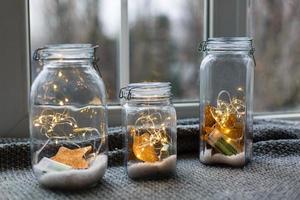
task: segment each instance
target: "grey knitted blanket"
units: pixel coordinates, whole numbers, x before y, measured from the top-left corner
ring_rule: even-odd
[[[122,142],[123,138],[120,128],[110,128],[109,133],[109,163],[110,167],[107,171],[103,179],[96,187],[80,191],[56,191],[40,188],[35,178],[30,166],[29,139],[0,139],[0,199],[105,199],[218,199],[300,199],[300,123],[285,121],[269,121],[263,120],[255,121],[254,128],[254,156],[252,162],[244,168],[214,167],[200,164],[197,157],[198,147],[198,124],[197,120],[191,119],[179,121],[178,130],[178,149],[179,157],[177,167],[177,175],[169,179],[140,181],[135,181],[128,179],[122,166],[123,158]]]

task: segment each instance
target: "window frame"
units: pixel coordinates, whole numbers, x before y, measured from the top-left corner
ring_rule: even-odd
[[[121,0],[121,28],[119,38],[119,64],[117,68],[118,74],[118,86],[117,90],[127,86],[130,82],[130,65],[129,54],[130,50],[129,33],[128,10],[128,0]],[[194,118],[198,117],[199,113],[199,103],[196,101],[180,101],[173,103],[176,110],[178,119],[187,118]],[[119,103],[108,103],[108,112],[109,126],[121,126],[121,107]],[[203,40],[206,40],[209,34],[208,31],[210,23],[208,21],[209,17],[209,11],[208,13],[209,5],[209,0],[204,0],[204,17],[203,15],[204,25],[203,29],[204,31],[203,36]]]
[[[13,117],[8,117],[5,112],[0,118],[1,119],[0,136],[5,137],[28,137],[29,134],[28,99],[30,88],[30,41],[29,0],[22,1],[16,0],[5,0],[0,8],[4,16],[0,20],[5,20],[10,19],[9,23],[14,25],[8,27],[4,30],[0,30],[0,35],[4,34],[9,35],[9,40],[5,37],[0,37],[1,45],[9,49],[3,49],[2,52],[7,51],[11,52],[12,47],[15,53],[5,54],[0,54],[0,58],[5,69],[0,74],[0,78],[2,82],[9,86],[5,92],[3,88],[3,96],[8,92],[12,94],[14,98],[7,99],[3,97],[0,100],[1,105],[8,106],[12,113]],[[241,35],[247,33],[247,8],[250,4],[250,0],[204,0],[204,14],[203,18],[204,22],[204,40],[209,37]],[[128,84],[130,79],[129,48],[128,6],[128,0],[120,0],[121,4],[121,29],[119,37],[119,53],[118,58],[119,62],[117,70],[118,84],[118,90]],[[185,118],[197,118],[199,115],[199,103],[195,101],[193,102],[174,102],[177,113],[178,119]],[[289,119],[293,120],[300,119],[300,111],[290,112],[270,112],[254,113],[254,119]],[[121,126],[121,106],[118,104],[108,104],[108,110],[109,126]],[[10,32],[15,32],[17,26],[18,33],[7,34]],[[16,79],[21,81],[16,83]],[[227,24],[231,24],[229,28]]]
[[[203,40],[205,40],[209,37],[227,36],[246,34],[247,20],[246,14],[247,6],[247,0],[230,0],[226,1],[218,0],[204,0],[204,4],[203,29]],[[129,48],[130,50],[129,41],[129,35],[128,12],[128,0],[121,0],[121,28],[119,40],[120,40],[120,56],[118,70],[118,75],[119,80],[118,89],[127,86],[130,80],[130,73]],[[177,114],[177,119],[186,118],[197,118],[199,115],[199,101],[183,101],[181,102],[175,102],[174,104]],[[109,125],[115,126],[121,124],[121,105],[112,104],[108,106],[108,111]],[[236,19],[231,27],[225,29],[224,22],[232,19]],[[221,9],[226,6],[228,10]]]
[[[1,1],[0,12],[0,19],[1,23],[0,36],[1,49],[0,50],[0,58],[2,66],[0,69],[0,90],[2,94],[0,100],[1,109],[0,122],[0,137],[24,137],[28,136],[28,95],[30,90],[29,73],[30,59],[29,51],[30,53],[29,44],[29,16],[28,1],[10,0]]]

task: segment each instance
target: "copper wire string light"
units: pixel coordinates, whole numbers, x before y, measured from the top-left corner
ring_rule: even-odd
[[[206,107],[207,111],[206,112],[205,118],[206,123],[204,128],[205,134],[202,138],[218,151],[226,155],[233,155],[238,153],[242,151],[243,147],[243,140],[244,136],[243,125],[243,118],[245,114],[245,104],[243,100],[236,97],[231,97],[230,92],[223,90],[219,92],[217,100],[217,106],[215,107],[209,105]],[[238,88],[238,92],[242,92],[242,88]]]
[[[95,132],[99,137],[101,141],[100,145],[97,149],[97,153],[101,146],[105,141],[105,137],[101,134],[97,128],[89,127],[79,127],[78,123],[74,117],[71,117],[67,109],[64,109],[62,113],[53,111],[54,110],[48,110],[46,109],[41,112],[41,114],[33,120],[34,127],[39,128],[41,134],[46,136],[48,139],[46,143],[47,145],[51,140],[58,144],[58,140],[64,140],[70,143],[79,148],[81,147],[71,140],[77,136],[85,137],[87,133],[91,132]],[[79,112],[87,112],[90,108],[84,108]],[[45,146],[45,145],[38,151],[41,152]],[[98,112],[93,112],[94,116]]]
[[[65,109],[62,113],[51,111],[53,110],[43,110],[39,116],[35,119],[33,121],[34,126],[40,128],[40,133],[44,135],[48,138],[51,139],[66,139],[66,140],[74,138],[76,135],[80,134],[84,137],[87,132],[90,132],[95,131],[100,137],[101,135],[98,130],[98,129],[90,127],[78,127],[78,124],[74,117],[72,117],[69,115],[67,110]],[[59,131],[59,133],[56,132]]]
[[[133,138],[133,151],[136,157],[144,161],[150,162],[154,162],[160,160],[162,160],[164,156],[168,150],[168,146],[173,142],[167,132],[165,124],[160,113],[156,112],[151,114],[142,114],[135,122],[134,127],[131,127],[130,133]]]

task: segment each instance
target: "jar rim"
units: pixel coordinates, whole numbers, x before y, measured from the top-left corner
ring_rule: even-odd
[[[253,40],[251,37],[211,37],[213,38],[208,38],[207,41],[204,41],[200,44],[199,51],[207,52],[210,51],[246,51],[251,53],[249,54],[253,54],[254,53]]]
[[[120,92],[119,97],[128,100],[138,100],[145,101],[143,100],[152,101],[157,101],[163,99],[169,99],[171,96],[171,83],[169,82],[141,82],[139,83],[131,83],[126,87],[121,89]]]
[[[139,82],[137,83],[132,83],[128,84],[128,87],[131,88],[155,88],[170,87],[171,83],[169,82]]]
[[[83,44],[77,43],[73,43],[75,44],[52,44],[46,45],[43,47],[36,49],[33,56],[33,59],[37,61],[44,60],[73,60],[90,59],[94,60],[96,58],[95,54],[96,50],[99,46],[100,45],[94,45],[87,43],[81,43]]]
[[[251,42],[254,40],[250,37],[211,37],[206,41],[211,42]]]

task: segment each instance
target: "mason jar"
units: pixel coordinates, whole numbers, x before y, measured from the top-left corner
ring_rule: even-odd
[[[177,152],[176,147],[177,143],[176,112],[171,102],[170,98],[171,94],[170,90],[171,88],[170,83],[164,82],[147,82],[145,83],[133,83],[124,88],[120,92],[120,97],[125,99],[122,104],[123,132],[125,133],[126,155],[125,163],[128,176],[133,179],[145,178],[149,179],[169,176],[175,173],[176,169]]]
[[[240,167],[243,166],[250,161],[252,156],[253,115],[253,92],[254,70],[255,62],[253,53],[254,49],[252,45],[252,39],[245,37],[233,37],[231,38],[210,38],[205,42],[202,43],[201,49],[205,56],[200,67],[200,161],[205,164],[221,164]]]
[[[107,120],[106,93],[103,81],[94,68],[96,59],[95,52],[97,47],[90,44],[62,44],[60,45],[48,45],[35,51],[34,59],[38,61],[44,67],[32,84],[30,98],[30,129],[32,162],[33,170],[40,184],[45,187],[59,189],[74,189],[92,186],[96,184],[103,176],[107,167]]]

